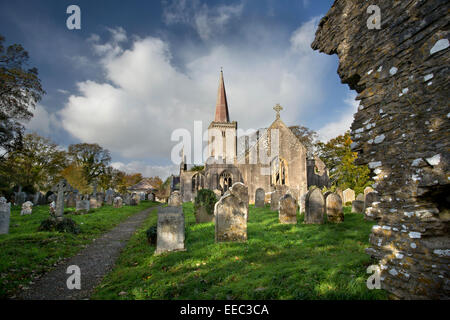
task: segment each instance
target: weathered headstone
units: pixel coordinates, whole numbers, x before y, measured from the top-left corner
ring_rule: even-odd
[[[260,188],[257,188],[255,194],[255,207],[260,208],[264,208],[265,206],[265,193],[264,189]]]
[[[324,212],[325,208],[324,198],[320,189],[316,188],[309,190],[306,196],[305,201],[305,206],[306,208],[304,222],[306,224],[322,224],[324,221]]]
[[[22,204],[21,213],[21,215],[31,215],[32,213],[33,203],[29,201],[27,201]]]
[[[77,200],[76,203],[76,212],[79,213],[84,214],[89,212],[90,208],[90,200]]]
[[[357,195],[356,200],[360,201],[364,201],[364,194],[361,193]]]
[[[216,242],[229,241],[246,241],[247,239],[248,199],[248,187],[238,181],[223,195],[215,205],[214,213],[215,217],[215,238]]]
[[[57,194],[56,203],[55,216],[57,221],[61,221],[63,220],[64,208],[64,192],[72,190],[71,189],[69,185],[65,179],[61,179],[57,185]]]
[[[76,194],[72,192],[71,192],[66,196],[65,201],[65,205],[68,207],[76,207]]]
[[[4,197],[0,197],[0,234],[8,234],[9,232],[10,219],[11,207],[11,203],[7,203],[6,199]]]
[[[290,194],[286,194],[280,199],[279,220],[281,224],[296,224],[297,222],[297,211],[298,207],[297,202]]]
[[[179,191],[175,191],[173,192],[172,192],[168,200],[168,206],[181,206],[182,204],[182,199],[181,195]]]
[[[94,209],[98,208],[98,203],[96,198],[92,195],[89,200],[89,205],[90,209]]]
[[[279,209],[279,202],[282,195],[280,191],[276,190],[271,193],[270,209],[273,211],[278,211]]]
[[[355,193],[352,189],[348,188],[347,189],[343,191],[343,202],[344,206],[347,202],[351,202],[355,200]]]
[[[326,208],[327,220],[334,223],[339,223],[344,221],[343,207],[342,200],[338,194],[334,193],[330,193],[326,198],[325,203],[326,201]]]
[[[364,201],[359,200],[356,200],[352,201],[352,212],[355,213],[363,213],[364,209]]]
[[[185,250],[184,242],[185,240],[185,220],[183,211],[181,206],[171,206],[159,208],[158,212],[157,233],[157,244],[155,254],[156,255],[166,252]]]
[[[115,197],[113,203],[114,208],[122,208],[123,203],[123,199],[120,197]]]

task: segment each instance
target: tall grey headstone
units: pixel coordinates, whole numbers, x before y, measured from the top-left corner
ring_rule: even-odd
[[[305,200],[305,206],[306,208],[304,222],[306,224],[323,224],[324,220],[324,213],[325,207],[324,198],[320,189],[316,188],[308,191]]]
[[[10,219],[11,209],[11,203],[7,203],[6,199],[2,196],[0,199],[0,234],[8,234],[9,232]]]
[[[260,188],[257,188],[255,194],[255,207],[260,208],[264,208],[265,206],[265,193],[264,189]]]
[[[270,209],[273,211],[278,211],[279,209],[279,202],[282,195],[280,191],[276,190],[271,193]]]
[[[156,255],[166,252],[177,251],[184,251],[185,247],[184,243],[185,239],[185,217],[181,206],[171,206],[169,207],[165,207],[159,208],[158,212],[157,233],[157,242],[155,254]]]

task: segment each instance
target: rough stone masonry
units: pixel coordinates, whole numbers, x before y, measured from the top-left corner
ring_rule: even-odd
[[[380,1],[336,0],[328,13],[320,22],[312,48],[328,54],[337,54],[339,58],[338,73],[342,81],[357,91],[360,104],[351,127],[352,149],[358,153],[357,164],[368,164],[376,176],[374,188],[379,194],[381,200],[372,204],[372,212],[378,223],[372,230],[370,237],[371,247],[366,251],[377,259],[381,272],[381,287],[391,292],[393,298],[414,299],[446,299],[450,298],[449,265],[450,261],[449,212],[449,120],[449,22],[450,2],[442,0],[390,0]],[[381,29],[368,29],[367,22],[373,12],[368,13],[367,9],[372,3],[380,8]]]

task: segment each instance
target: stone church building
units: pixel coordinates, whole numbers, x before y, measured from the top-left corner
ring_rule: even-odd
[[[261,188],[265,190],[267,200],[272,192],[279,190],[284,193],[289,193],[299,201],[306,193],[309,186],[314,185],[321,187],[329,185],[328,171],[323,162],[316,156],[308,158],[306,148],[280,117],[281,105],[275,106],[276,118],[269,127],[241,137],[237,137],[237,121],[230,121],[229,111],[223,75],[221,70],[214,119],[208,127],[208,159],[203,167],[188,165],[184,158],[180,166],[180,191],[184,202],[194,201],[198,190],[205,188],[212,190],[217,194],[224,194],[233,183],[241,182],[248,186],[250,203],[254,203],[256,189]]]

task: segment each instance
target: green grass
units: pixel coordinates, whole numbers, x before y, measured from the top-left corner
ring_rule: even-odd
[[[366,284],[367,277],[366,268],[374,262],[363,251],[368,245],[368,238],[373,223],[364,220],[363,215],[350,213],[350,208],[345,208],[345,220],[342,224],[304,225],[302,214],[297,225],[282,225],[278,223],[278,214],[267,208],[250,208],[248,227],[248,243],[214,243],[214,223],[195,224],[192,202],[184,205],[186,221],[186,252],[175,252],[159,256],[153,256],[155,247],[147,245],[145,230],[157,222],[156,210],[148,219],[145,224],[131,239],[112,272],[107,275],[91,298],[96,299],[387,299],[386,291],[367,289]]]
[[[143,201],[137,206],[125,206],[119,209],[108,206],[92,210],[88,215],[73,215],[75,208],[65,208],[66,216],[72,218],[80,227],[81,233],[77,235],[57,232],[37,232],[40,223],[49,217],[49,210],[48,205],[42,206],[34,206],[32,215],[20,216],[20,206],[13,206],[11,211],[10,230],[9,234],[0,236],[0,298],[10,297],[16,294],[18,288],[29,285],[35,276],[47,272],[59,262],[64,259],[73,256],[77,253],[94,239],[117,225],[132,215],[156,204],[155,202]]]

